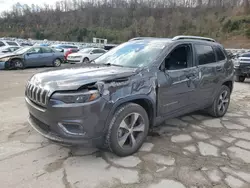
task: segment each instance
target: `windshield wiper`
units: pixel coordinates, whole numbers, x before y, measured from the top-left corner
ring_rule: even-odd
[[[113,66],[124,67],[124,66],[110,63],[104,63],[104,65],[109,66]]]

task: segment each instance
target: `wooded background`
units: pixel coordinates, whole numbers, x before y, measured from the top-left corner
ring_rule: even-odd
[[[2,12],[0,19],[0,37],[5,37],[9,36],[14,37],[55,40],[76,41],[91,42],[93,37],[107,38],[109,43],[119,43],[137,36],[146,36],[169,37],[177,35],[196,35],[212,37],[220,41],[227,42],[234,39],[244,44],[244,48],[249,43],[250,33],[250,21],[249,0],[152,0],[64,0],[51,5],[37,6],[32,4],[31,6],[18,4],[14,5],[11,11]]]

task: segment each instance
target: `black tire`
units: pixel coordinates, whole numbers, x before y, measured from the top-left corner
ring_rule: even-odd
[[[117,109],[110,123],[108,132],[106,136],[106,140],[105,147],[107,148],[118,156],[123,157],[128,156],[138,151],[144,142],[147,136],[149,128],[149,119],[147,113],[144,108],[137,104],[133,103],[128,103],[124,105],[123,105]],[[139,123],[139,125],[135,126],[134,127],[134,128],[129,127],[134,130],[144,124],[144,131],[139,132],[139,134],[136,130],[135,132],[129,132],[127,129],[127,133],[124,133],[124,135],[119,135],[122,129],[122,127],[120,127],[122,121],[125,122],[125,119],[130,117],[129,116],[135,114],[139,114],[138,119],[136,120],[134,125]],[[119,138],[121,139],[125,134],[129,134],[126,139],[129,146],[125,146],[126,142],[125,141],[123,146],[120,145]],[[132,134],[135,141],[136,141],[134,147],[132,143],[132,138],[131,136]],[[134,121],[131,118],[130,121]],[[143,123],[140,122],[142,121]]]
[[[83,63],[89,63],[89,58],[85,57],[82,62]]]
[[[15,69],[24,69],[25,67],[25,66],[22,60],[20,59],[15,59],[11,61],[12,67]]]
[[[230,105],[230,100],[231,92],[229,88],[230,87],[228,87],[224,85],[223,84],[218,94],[213,103],[207,110],[208,113],[212,116],[217,118],[222,117],[225,115],[228,109],[229,103]],[[221,99],[222,95],[225,91],[227,93],[226,98],[227,100],[228,98],[228,102],[226,103],[225,104],[225,109],[223,110],[219,110],[220,106],[221,102],[222,103]]]
[[[244,76],[236,76],[235,79],[236,82],[244,82],[246,77]]]
[[[53,61],[53,66],[56,67],[60,67],[62,63],[62,60],[58,58]]]

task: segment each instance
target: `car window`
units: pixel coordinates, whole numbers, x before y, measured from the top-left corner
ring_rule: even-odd
[[[216,46],[215,45],[214,50],[216,54],[218,62],[219,61],[225,60],[226,58],[223,52],[220,47]]]
[[[92,53],[95,54],[100,53],[99,50],[95,49],[97,50],[93,50]]]
[[[240,57],[250,57],[250,53],[248,53],[240,55]]]
[[[4,43],[0,41],[0,47],[5,46],[5,44]]]
[[[96,49],[97,53],[105,53],[105,51],[101,49],[97,49],[97,51]]]
[[[198,65],[202,65],[216,62],[216,59],[214,51],[212,47],[208,45],[202,45],[199,44],[195,45],[195,48],[198,60]]]
[[[15,42],[5,42],[9,45],[13,46],[17,46],[19,45]]]
[[[32,48],[27,52],[32,53],[42,53],[42,51],[40,47],[35,47],[33,48]]]
[[[175,70],[184,69],[192,66],[192,48],[190,44],[185,44],[177,47],[165,58],[165,69],[170,70]]]
[[[16,47],[11,47],[10,46],[9,51],[13,52],[17,50],[18,49],[20,48]]]
[[[54,51],[50,48],[42,48],[44,54],[45,53],[53,53]]]

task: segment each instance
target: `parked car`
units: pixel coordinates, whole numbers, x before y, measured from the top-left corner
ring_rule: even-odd
[[[239,56],[235,59],[234,63],[235,73],[235,81],[238,82],[244,82],[246,78],[249,78],[250,76],[250,53],[243,53],[245,54],[237,55]]]
[[[77,48],[72,48],[65,50],[65,51],[64,55],[65,54],[64,58],[67,59],[68,55],[73,54],[71,53],[75,53],[79,51]]]
[[[106,50],[99,48],[86,48],[84,49],[79,51],[79,52],[71,54],[67,57],[67,62],[72,63],[86,63],[91,61],[104,54],[105,52],[106,54]]]
[[[0,47],[9,46],[20,46],[20,44],[18,42],[12,41],[0,40]]]
[[[64,56],[66,52],[66,51],[70,49],[78,49],[78,47],[74,45],[59,44],[55,45],[52,45],[51,47],[56,50],[60,52],[64,52]]]
[[[13,52],[21,48],[21,46],[3,46],[5,47],[0,47],[0,55],[3,55],[4,54]]]
[[[1,68],[10,69],[22,69],[28,67],[51,66],[59,67],[63,61],[64,57],[63,53],[54,51],[54,50],[48,47],[24,47],[14,52],[0,56],[0,66]]]
[[[107,148],[119,156],[127,156],[136,152],[142,146],[150,128],[172,118],[186,114],[200,109],[205,110],[214,117],[218,118],[223,116],[227,111],[234,82],[234,64],[229,60],[223,47],[213,39],[188,36],[177,36],[172,39],[156,38],[151,38],[134,40],[124,43],[102,55],[90,64],[39,73],[31,77],[26,86],[25,98],[30,115],[29,123],[35,130],[48,139],[63,143],[74,144],[90,144],[102,148]]]

